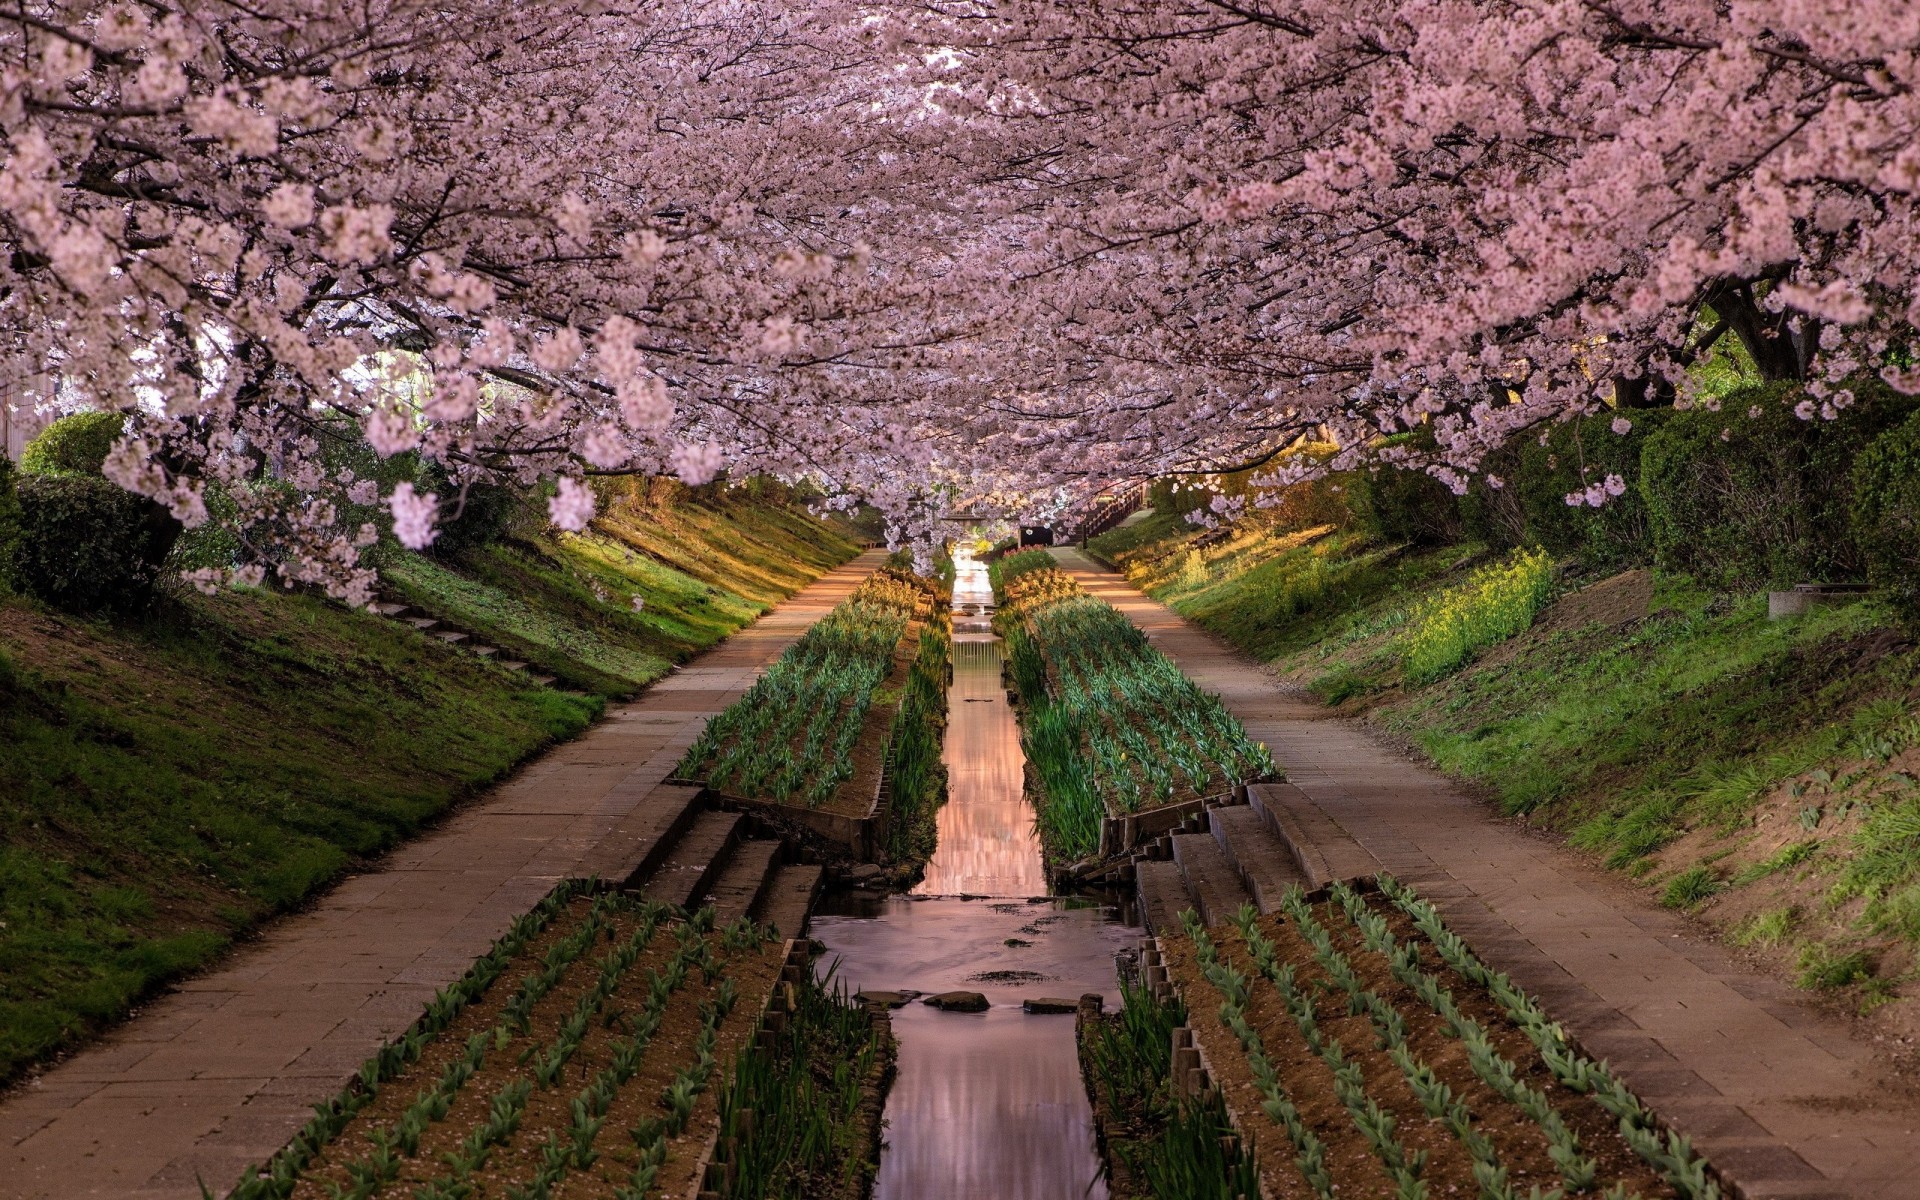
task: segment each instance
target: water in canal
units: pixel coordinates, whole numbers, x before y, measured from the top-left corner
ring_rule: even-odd
[[[1016,721],[1001,682],[1001,644],[987,625],[992,596],[982,564],[957,555],[954,595],[955,664],[945,756],[949,771],[949,799],[938,815],[939,843],[924,880],[911,896],[877,900],[831,897],[811,926],[849,987],[931,993],[961,989],[982,992],[993,1007],[979,1014],[946,1013],[912,1002],[892,1014],[900,1048],[898,1075],[888,1099],[886,1142],[875,1187],[878,1200],[1104,1200],[1107,1195],[1077,1061],[1071,1015],[1027,1015],[1020,1006],[1024,998],[1102,992],[1110,1008],[1119,1002],[1113,955],[1137,942],[1141,931],[1120,923],[1115,910],[1086,900],[1049,898],[1032,813],[1022,794],[1023,763]]]

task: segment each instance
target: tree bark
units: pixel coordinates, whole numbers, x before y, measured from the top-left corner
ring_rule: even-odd
[[[1818,340],[1819,322],[1802,314],[1799,331],[1795,332],[1790,326],[1791,313],[1771,313],[1759,306],[1750,281],[1724,281],[1709,291],[1705,300],[1740,340],[1764,381],[1804,381]]]

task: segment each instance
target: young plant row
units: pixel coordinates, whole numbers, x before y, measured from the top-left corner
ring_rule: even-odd
[[[1217,1021],[1238,1041],[1261,1111],[1285,1139],[1296,1172],[1276,1189],[1306,1190],[1325,1200],[1368,1186],[1400,1200],[1420,1200],[1466,1188],[1486,1200],[1596,1195],[1613,1200],[1648,1194],[1719,1200],[1721,1190],[1682,1137],[1660,1138],[1647,1111],[1606,1068],[1577,1054],[1532,998],[1480,964],[1426,903],[1389,879],[1382,891],[1404,910],[1457,979],[1488,994],[1536,1051],[1517,1060],[1501,1047],[1519,1040],[1489,1028],[1464,1010],[1445,980],[1422,964],[1419,945],[1395,937],[1391,924],[1361,893],[1340,884],[1324,907],[1310,906],[1296,888],[1283,898],[1280,917],[1264,919],[1249,905],[1232,919],[1246,958],[1235,964],[1191,912],[1182,917],[1200,975],[1221,998]],[[1353,1164],[1356,1138],[1374,1165],[1362,1171]],[[1290,924],[1293,959],[1275,940]],[[1327,1111],[1344,1111],[1345,1121],[1328,1121]]]
[[[766,1036],[753,1053],[741,1056],[719,1100],[721,1138],[733,1140],[732,1168],[723,1195],[736,1200],[860,1200],[869,1193],[878,1162],[884,1094],[893,1069],[895,1043],[885,1011],[851,1001],[830,975],[822,981],[810,974],[794,991],[785,1028]]]
[[[937,836],[935,813],[945,797],[946,772],[942,757],[943,736],[947,721],[952,655],[951,616],[942,609],[923,628],[890,733],[887,752],[890,811],[888,857],[897,864],[923,864],[933,853]]]
[[[360,1109],[376,1097],[383,1085],[417,1060],[427,1044],[444,1033],[469,1005],[484,995],[524,950],[564,909],[593,886],[590,881],[569,880],[556,887],[534,909],[513,922],[502,936],[454,985],[436,993],[415,1025],[403,1036],[387,1044],[365,1062],[349,1085],[334,1098],[315,1106],[315,1114],[267,1164],[241,1181],[230,1194],[233,1200],[281,1200],[290,1195],[308,1163],[337,1137]]]
[[[414,1030],[390,1046],[256,1177],[243,1181],[233,1194],[247,1200],[311,1196],[358,1199],[404,1193],[418,1200],[466,1200],[484,1195],[517,1200],[546,1200],[565,1184],[569,1194],[640,1200],[653,1188],[673,1139],[685,1130],[717,1066],[717,1038],[739,995],[734,976],[771,979],[770,933],[744,922],[716,931],[711,908],[693,914],[612,893],[590,898],[565,884],[487,955],[453,995],[458,1008],[439,998]],[[495,997],[487,987],[514,968],[525,972],[511,993]],[[645,1095],[632,1090],[642,1073],[659,1079],[672,1067],[669,1082]],[[669,1023],[677,1031],[671,1040],[656,1040]],[[607,1130],[616,1110],[624,1119]]]
[[[743,697],[711,720],[675,770],[677,775],[741,797],[820,807],[855,773],[854,755],[877,691],[892,673],[899,644],[916,616],[932,616],[935,596],[930,584],[906,572],[882,568],[800,638],[761,677]]]
[[[1450,970],[1473,986],[1485,990],[1513,1025],[1523,1032],[1555,1079],[1567,1088],[1588,1095],[1619,1122],[1620,1133],[1635,1152],[1689,1200],[1719,1200],[1721,1190],[1704,1159],[1693,1152],[1689,1138],[1669,1130],[1663,1139],[1654,1116],[1606,1065],[1579,1054],[1567,1040],[1564,1030],[1550,1019],[1536,999],[1479,960],[1459,936],[1446,927],[1436,908],[1391,876],[1380,877],[1381,892],[1412,921]],[[1395,946],[1386,922],[1349,888],[1338,888],[1334,894],[1372,950],[1412,966],[1413,951]],[[1435,981],[1418,989],[1436,1008],[1449,999]]]
[[[1033,565],[1026,554],[1003,559],[996,626],[1005,641],[1010,670],[1023,703],[1023,731],[1027,752],[1041,783],[1040,821],[1043,839],[1056,858],[1079,859],[1097,852],[1101,819],[1184,800],[1225,793],[1235,785],[1273,775],[1274,763],[1265,747],[1253,742],[1217,697],[1202,692],[1118,610],[1086,594],[1070,576],[1050,566]]]
[[[1161,1000],[1145,987],[1123,984],[1123,1005],[1117,1013],[1082,1020],[1078,1030],[1079,1057],[1107,1157],[1109,1192],[1116,1200],[1151,1197],[1177,1197],[1194,1200],[1249,1200],[1260,1195],[1258,1168],[1253,1156],[1240,1151],[1218,1091],[1197,1097],[1176,1097],[1171,1087],[1173,1031],[1187,1022],[1187,1011],[1178,1000]]]

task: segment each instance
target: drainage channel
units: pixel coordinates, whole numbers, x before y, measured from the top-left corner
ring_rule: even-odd
[[[1074,1016],[1029,1014],[1025,1001],[1100,993],[1110,1008],[1118,1003],[1114,954],[1137,944],[1142,930],[1122,923],[1118,909],[1082,897],[1049,897],[1031,809],[1023,797],[1023,762],[1016,720],[1001,682],[1002,646],[987,622],[992,599],[983,564],[956,555],[954,673],[945,753],[950,797],[938,815],[939,844],[922,883],[911,895],[866,900],[852,894],[828,897],[811,926],[849,990],[982,993],[991,1007],[979,1013],[946,1012],[912,1001],[892,1014],[901,1052],[886,1111],[887,1132],[876,1184],[877,1200],[1072,1200],[1107,1196],[1074,1042]]]

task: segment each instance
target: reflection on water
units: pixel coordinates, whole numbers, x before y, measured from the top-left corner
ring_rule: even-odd
[[[955,631],[954,683],[950,693],[949,720],[944,757],[949,771],[949,800],[937,813],[938,843],[923,880],[914,891],[928,895],[1040,896],[1047,890],[1032,812],[1023,795],[1023,762],[1016,718],[1001,683],[1001,642],[989,633]]]
[[[1024,800],[1017,724],[1001,686],[1001,644],[987,630],[991,595],[982,565],[964,555],[956,557],[955,673],[945,756],[950,772],[948,801],[938,815],[938,847],[916,895],[867,901],[832,896],[812,924],[814,933],[853,990],[980,991],[992,1004],[984,1014],[944,1013],[914,1002],[893,1014],[900,1045],[899,1071],[887,1104],[887,1135],[875,1191],[879,1200],[1102,1200],[1107,1196],[1077,1061],[1071,1015],[1029,1016],[1020,1007],[1023,998],[1101,992],[1110,1006],[1118,1001],[1112,956],[1140,933],[1116,921],[1114,911],[1081,901],[1048,899],[1032,812]]]
[[[1102,1200],[1107,1195],[1076,1057],[1072,1015],[1028,1015],[1019,1007],[1024,998],[1101,992],[1110,1006],[1118,1002],[1113,955],[1138,937],[1097,907],[1072,907],[1072,900],[1000,902],[894,897],[880,903],[877,918],[816,915],[812,930],[851,989],[979,990],[993,1006],[979,1014],[944,1013],[915,1002],[893,1013],[900,1048],[899,1071],[887,1103],[887,1135],[875,1191],[880,1200]],[[992,982],[974,978],[992,972],[1031,972],[1045,978]],[[1032,944],[1008,947],[1008,938]]]

